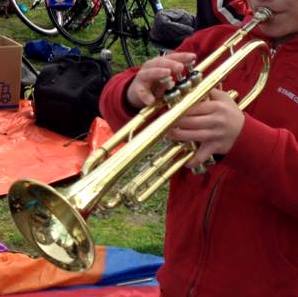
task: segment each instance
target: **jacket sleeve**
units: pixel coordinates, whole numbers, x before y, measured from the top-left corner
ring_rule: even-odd
[[[99,108],[102,115],[104,119],[108,122],[111,127],[113,131],[116,131],[132,118],[134,114],[133,114],[126,108],[125,103],[126,93],[127,89],[131,82],[134,78],[139,68],[131,68],[123,72],[115,75],[108,81],[101,94],[99,101]]]
[[[273,128],[261,122],[245,113],[245,124],[237,140],[232,149],[226,157],[225,162],[236,170],[241,170],[242,173],[256,180],[264,189],[268,193],[267,198],[276,206],[298,217],[298,186],[297,182],[298,164],[298,145],[296,137],[291,131],[280,128]]]

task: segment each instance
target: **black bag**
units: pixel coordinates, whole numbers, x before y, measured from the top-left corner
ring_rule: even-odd
[[[67,136],[74,137],[78,137],[87,133],[94,118],[99,115],[99,96],[105,84],[111,76],[111,69],[109,63],[103,59],[96,60],[88,57],[66,56],[57,60],[46,66],[42,69],[36,81],[34,92],[34,107],[36,120],[36,124]]]
[[[196,21],[194,16],[190,14],[186,11],[181,9],[168,9],[159,11],[155,16],[154,21],[152,27],[150,31],[150,36],[152,41],[160,45],[169,49],[175,48],[181,44],[184,39],[194,33],[196,25]]]

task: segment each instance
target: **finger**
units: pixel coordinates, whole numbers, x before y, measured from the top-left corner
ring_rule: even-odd
[[[209,129],[216,128],[217,126],[217,122],[215,121],[213,116],[209,115],[199,115],[201,116],[193,115],[195,116],[189,115],[191,116],[186,116],[177,121],[174,125],[180,128],[181,129],[189,130],[204,129]]]
[[[152,105],[155,101],[155,97],[151,91],[150,89],[146,88],[142,87],[144,86],[138,86],[140,87],[136,87],[134,91],[134,96],[135,96],[142,102],[146,105]]]
[[[219,101],[228,100],[232,100],[232,99],[227,92],[221,90],[216,88],[215,88],[211,90],[209,94],[210,100],[215,100]]]
[[[199,147],[193,158],[186,164],[186,167],[191,168],[196,167],[205,162],[214,154],[216,150],[216,146],[215,143],[209,142],[207,143],[202,143]]]
[[[195,60],[196,60],[196,55],[195,53],[185,52],[173,52],[165,56],[166,57],[169,59],[173,59],[178,61],[184,64],[187,64]]]
[[[196,55],[193,53],[172,53],[170,54],[162,57],[158,57],[150,60],[144,63],[143,68],[149,68],[154,67],[167,68],[171,69],[171,70],[173,74],[180,73],[184,70],[185,65],[192,62],[194,59],[195,61]]]
[[[207,98],[206,96],[203,98],[187,111],[186,115],[205,115],[213,113],[224,107],[224,101],[227,101],[235,103],[228,94],[229,93],[214,88],[209,92]]]
[[[136,99],[133,101],[140,101],[147,105],[152,105],[155,101],[155,97],[158,96],[160,97],[167,88],[171,87],[171,84],[163,85],[158,82],[165,77],[170,76],[171,72],[169,69],[163,68],[165,69],[155,68],[150,68],[148,69],[141,69],[135,79],[132,87],[128,91],[128,97]],[[160,89],[159,94],[155,93],[154,95],[154,90]],[[159,87],[156,87],[157,83]],[[172,85],[175,83],[173,81]]]
[[[165,78],[165,77],[169,77],[171,74],[171,70],[167,68],[151,67],[153,68],[142,68],[138,73],[136,77],[136,80],[139,80],[143,82],[150,83],[156,82],[161,80]]]
[[[183,71],[184,67],[184,64],[178,61],[166,58],[167,57],[162,57],[164,58],[155,58],[146,62],[143,66],[142,69],[158,68],[163,69],[170,69],[172,74],[178,73]]]
[[[153,86],[152,88],[152,92],[155,96],[157,98],[162,98],[165,93],[166,90],[168,90],[172,89],[175,85],[175,83],[173,79],[171,77],[169,80],[165,82],[161,81],[156,82]]]
[[[214,113],[216,110],[216,106],[215,102],[209,101],[201,101],[196,104],[186,112],[186,115],[189,116],[195,115],[198,116],[206,115]]]
[[[214,141],[218,139],[220,135],[217,135],[217,130],[209,129],[205,129],[189,130],[178,128],[173,128],[169,130],[167,134],[167,138],[177,141],[183,141],[187,142],[191,141],[200,142]]]

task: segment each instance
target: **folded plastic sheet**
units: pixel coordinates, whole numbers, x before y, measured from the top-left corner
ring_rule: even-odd
[[[48,183],[56,182],[75,175],[79,173],[82,164],[89,153],[101,144],[113,134],[104,119],[96,118],[91,127],[87,141],[76,141],[35,125],[31,106],[24,106],[18,111],[0,110],[0,196],[7,193],[12,183],[17,179],[28,178],[36,179],[43,182]]]
[[[159,293],[158,284],[155,278],[156,272],[163,262],[163,258],[149,254],[138,253],[134,250],[114,247],[102,246],[96,246],[96,261],[94,266],[89,271],[78,273],[66,272],[54,266],[43,258],[33,259],[26,255],[20,253],[6,252],[0,252],[0,294],[5,295],[22,297],[27,296],[39,297],[40,296],[72,296],[77,297],[81,296],[132,297],[158,297]]]
[[[15,294],[7,295],[10,297],[160,297],[160,291],[158,286],[128,286],[122,287],[124,286],[119,287],[115,286],[109,287],[96,287],[88,286],[90,287],[71,289],[69,290],[63,289],[47,291],[32,292],[28,293]]]
[[[0,252],[3,252],[9,250],[7,248],[4,244],[0,243]]]

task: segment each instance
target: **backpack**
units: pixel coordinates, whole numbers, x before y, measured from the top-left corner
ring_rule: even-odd
[[[182,9],[168,9],[159,11],[155,16],[152,27],[149,34],[153,42],[157,44],[166,48],[171,49],[175,48],[181,44],[184,39],[192,34],[195,30],[196,24],[195,17],[186,11]]]
[[[36,125],[44,127],[66,136],[78,138],[80,136],[85,136],[89,130],[91,123],[96,116],[99,116],[99,96],[105,84],[111,76],[111,69],[109,63],[103,59],[95,59],[83,56],[67,56],[58,59],[43,68],[37,78],[34,89],[34,103],[33,103],[36,121]]]

